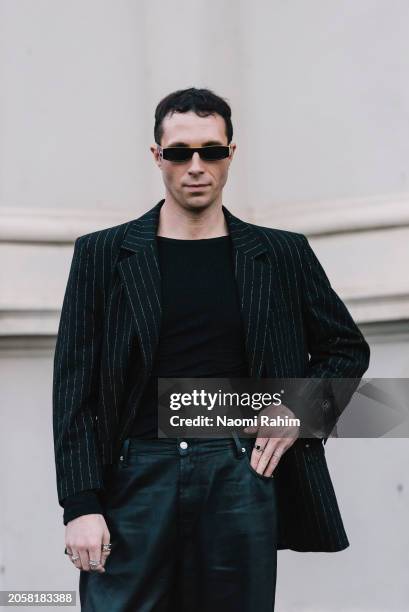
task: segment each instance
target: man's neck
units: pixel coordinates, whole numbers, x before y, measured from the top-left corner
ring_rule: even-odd
[[[199,208],[185,208],[166,199],[161,207],[157,235],[165,237],[186,240],[213,238],[229,234],[228,226],[222,210],[221,202],[217,204],[215,203],[207,207]]]

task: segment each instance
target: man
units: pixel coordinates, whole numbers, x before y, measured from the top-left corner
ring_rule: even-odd
[[[219,610],[241,612],[272,610],[274,606],[277,550],[286,548],[302,551],[339,551],[349,546],[326,463],[322,438],[326,438],[343,408],[329,396],[317,399],[324,435],[311,439],[301,437],[299,427],[282,428],[277,436],[252,438],[172,439],[157,438],[157,377],[352,378],[358,383],[369,364],[369,347],[326,276],[304,235],[257,226],[240,220],[222,204],[223,190],[235,151],[230,106],[210,90],[192,88],[171,93],[159,103],[155,115],[155,144],[150,148],[165,184],[165,198],[138,219],[79,237],[75,246],[58,332],[54,363],[53,418],[58,495],[64,514],[66,553],[79,571],[82,610],[115,611]],[[290,405],[282,412],[294,416]]]

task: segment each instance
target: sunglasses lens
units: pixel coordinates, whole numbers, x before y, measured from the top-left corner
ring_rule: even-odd
[[[163,159],[174,162],[184,162],[191,159],[195,149],[188,147],[170,147],[163,149]],[[201,158],[206,161],[213,161],[223,159],[229,156],[230,151],[228,146],[211,146],[207,147],[204,147],[197,149]]]
[[[201,159],[210,161],[215,160],[219,160],[225,158],[229,156],[229,146],[210,146],[208,147],[204,147],[200,152]]]
[[[163,149],[163,158],[170,161],[176,162],[180,162],[189,160],[192,156],[192,151],[187,147],[170,147]]]

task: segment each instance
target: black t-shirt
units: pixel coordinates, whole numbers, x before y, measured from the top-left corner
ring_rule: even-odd
[[[162,317],[159,343],[156,352],[152,372],[139,405],[137,414],[130,436],[157,439],[157,378],[210,377],[244,377],[248,375],[244,344],[244,337],[232,256],[231,239],[228,235],[209,239],[185,240],[157,236],[159,259],[162,283]]]

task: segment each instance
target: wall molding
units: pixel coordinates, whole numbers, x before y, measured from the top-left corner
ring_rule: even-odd
[[[125,222],[140,216],[144,211],[138,212],[133,209],[116,209],[98,208],[85,210],[76,208],[59,210],[54,208],[29,208],[17,207],[0,207],[0,242],[19,242],[48,244],[53,243],[72,243],[78,236]]]
[[[409,193],[328,200],[292,202],[288,203],[273,203],[267,213],[263,211],[254,212],[254,222],[260,225],[304,233],[309,236],[320,236],[345,233],[371,231],[375,230],[409,226]]]

